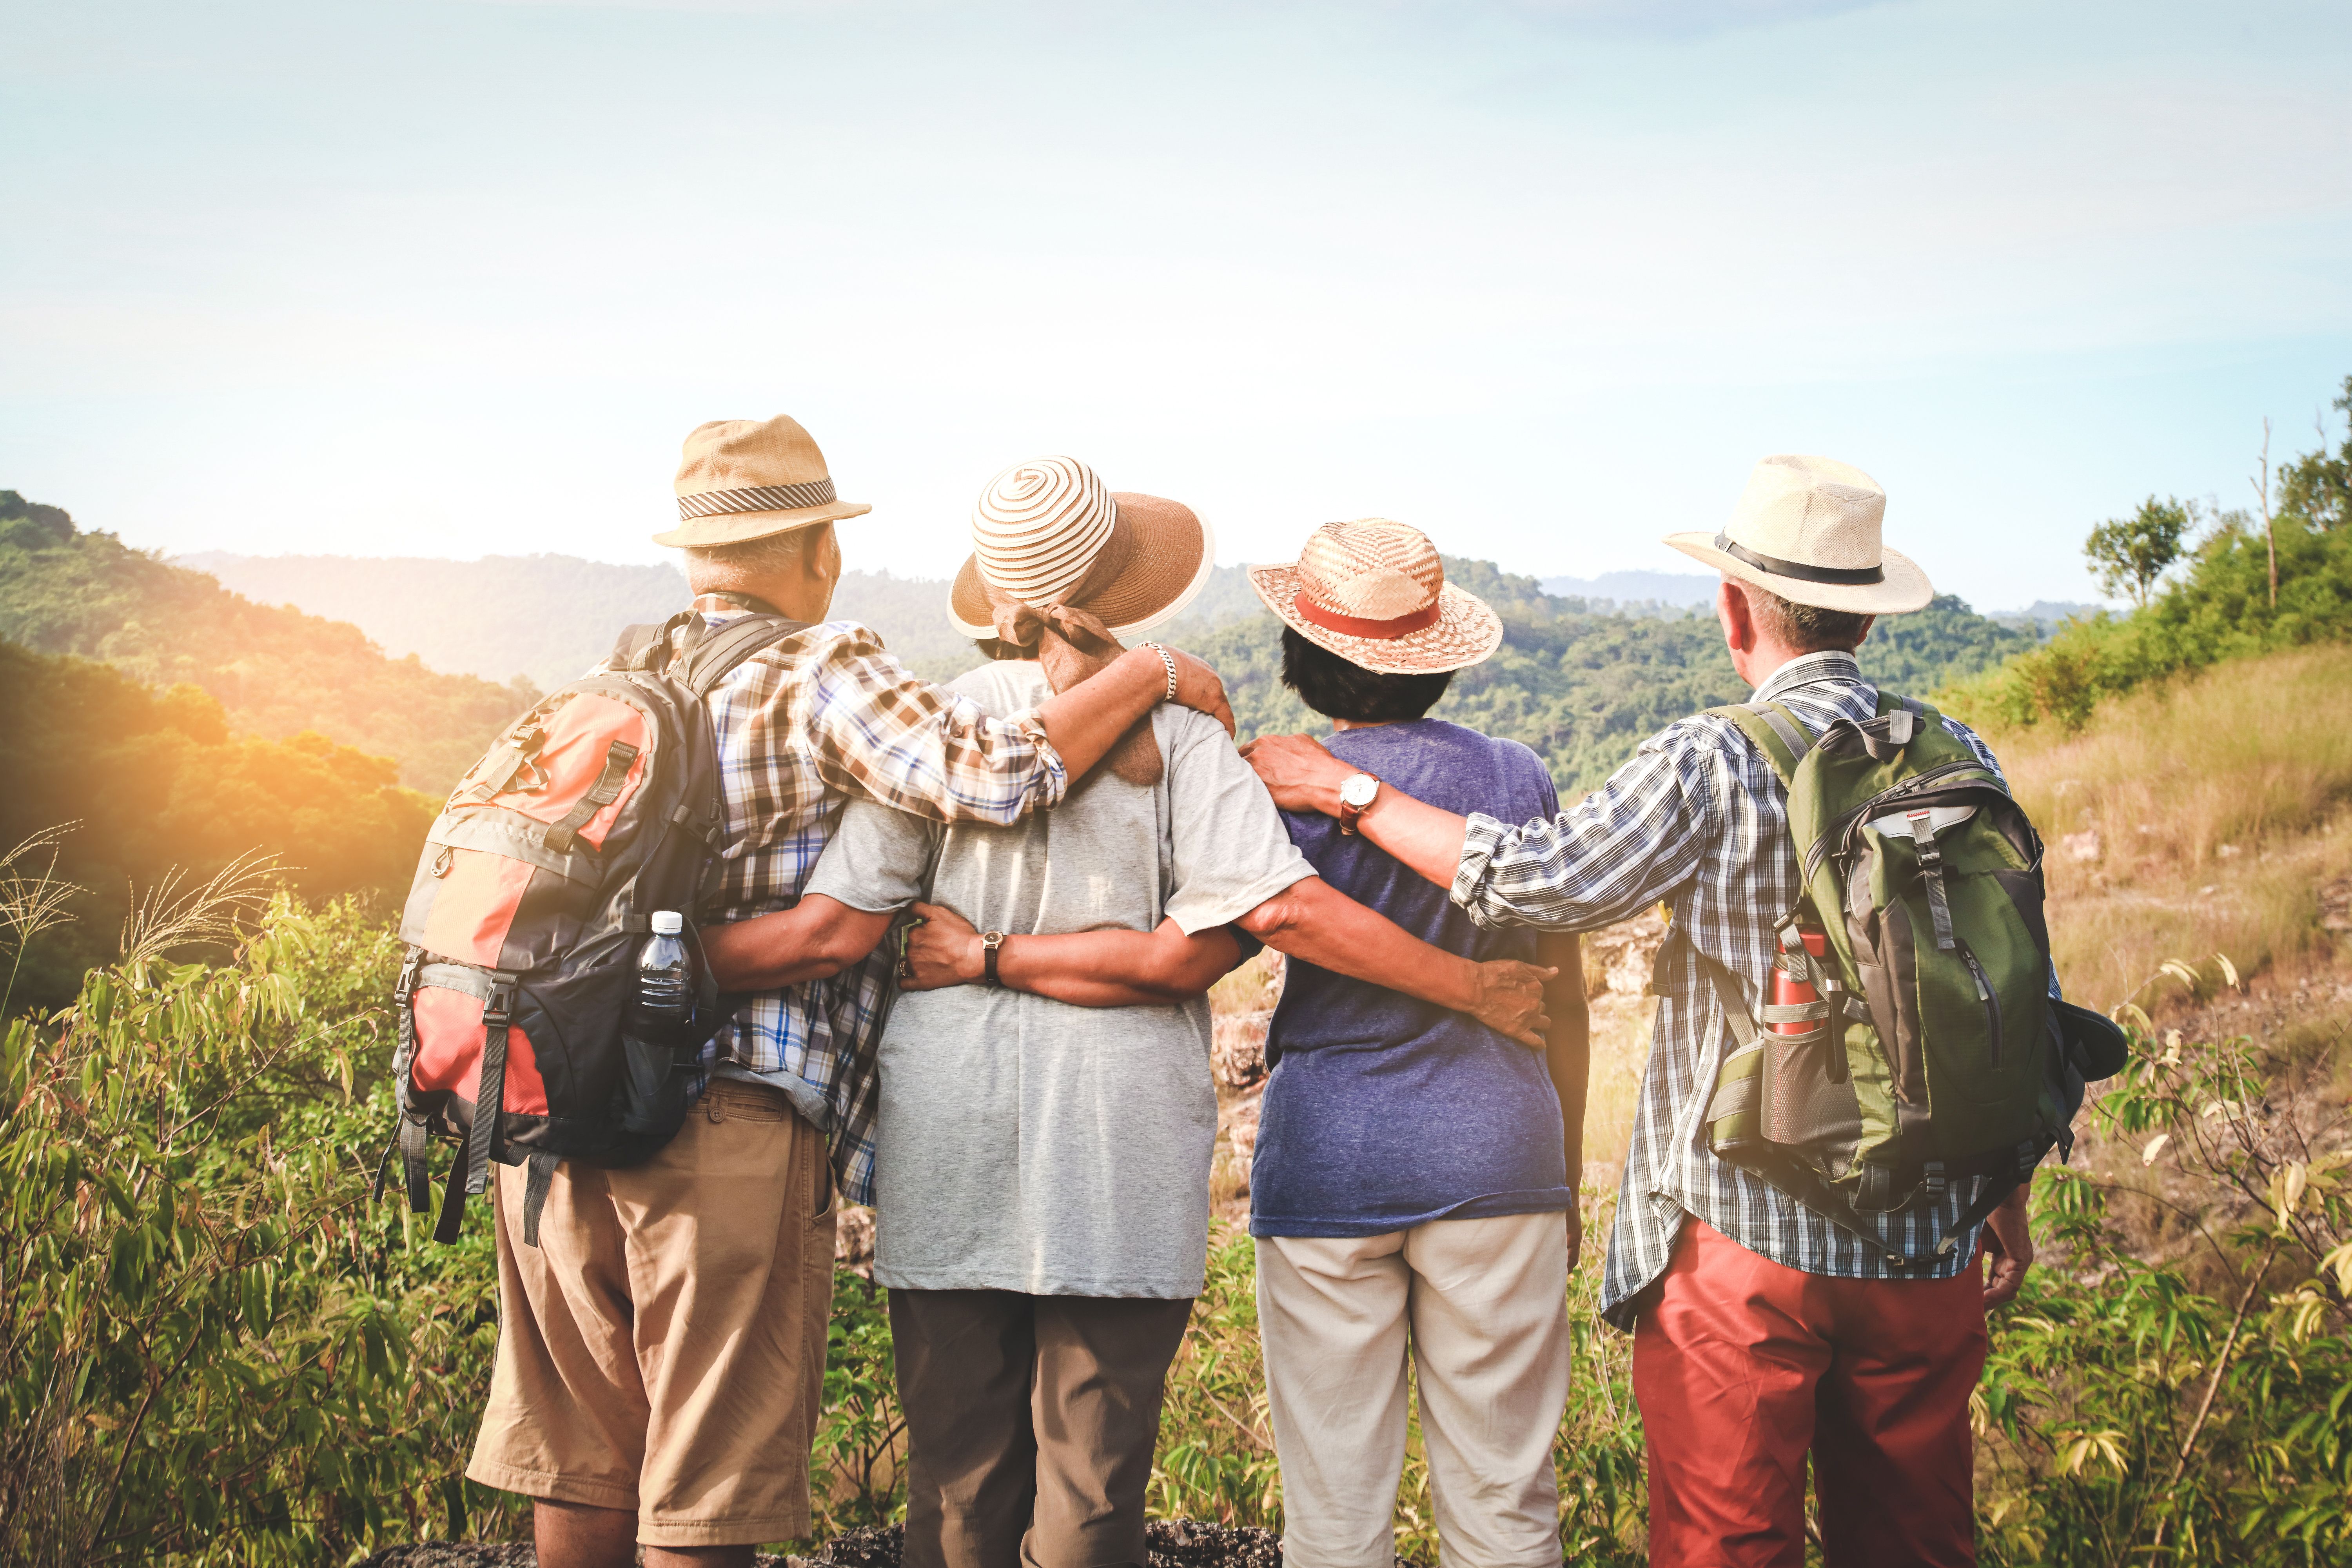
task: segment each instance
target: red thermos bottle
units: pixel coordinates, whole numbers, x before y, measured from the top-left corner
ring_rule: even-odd
[[[1803,1005],[1820,999],[1808,972],[1793,952],[1784,948],[1776,961],[1772,974],[1771,1002],[1777,1005]],[[1796,929],[1806,951],[1815,961],[1826,956],[1826,933],[1822,928],[1801,923]],[[1767,1026],[1773,1032],[1784,1035],[1801,1035],[1821,1027],[1821,1020],[1774,1023]]]

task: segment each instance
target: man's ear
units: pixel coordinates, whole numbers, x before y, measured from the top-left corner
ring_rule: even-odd
[[[1717,613],[1729,650],[1735,655],[1745,654],[1753,650],[1756,639],[1755,628],[1749,605],[1741,586],[1727,577],[1719,586],[1716,603]]]

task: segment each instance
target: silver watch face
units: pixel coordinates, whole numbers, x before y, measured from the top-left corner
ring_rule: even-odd
[[[1340,793],[1342,804],[1360,809],[1370,805],[1375,797],[1380,782],[1371,775],[1360,773],[1351,776],[1343,783]]]

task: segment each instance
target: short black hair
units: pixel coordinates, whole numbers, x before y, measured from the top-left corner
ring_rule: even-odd
[[[1312,642],[1286,625],[1282,631],[1282,680],[1309,709],[1324,716],[1362,724],[1421,719],[1444,696],[1452,680],[1452,672],[1401,674],[1370,671]]]

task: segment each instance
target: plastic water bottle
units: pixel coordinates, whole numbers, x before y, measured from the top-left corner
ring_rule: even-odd
[[[637,1005],[641,1029],[659,1038],[687,1024],[693,1005],[693,981],[688,951],[681,935],[683,924],[679,911],[659,910],[651,914],[651,935],[637,959]]]

